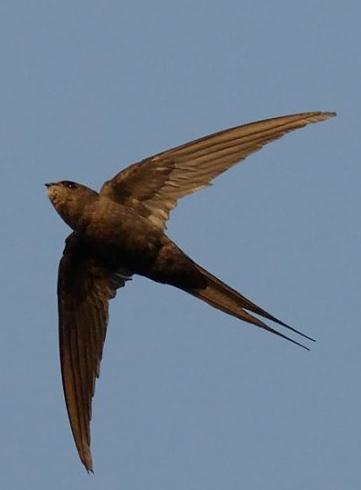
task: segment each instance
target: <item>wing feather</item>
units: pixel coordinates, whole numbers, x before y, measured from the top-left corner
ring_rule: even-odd
[[[130,207],[136,208],[139,213],[148,218],[163,230],[171,210],[176,206],[179,198],[207,187],[214,178],[251,154],[261,149],[264,145],[281,137],[285,134],[310,124],[326,120],[336,114],[328,112],[307,112],[268,119],[239,126],[216,133],[204,137],[158,154],[126,168],[104,184],[100,193],[109,197],[115,201]]]
[[[117,288],[124,286],[125,280],[124,276],[115,273],[105,264],[90,253],[74,232],[67,238],[64,253],[59,265],[58,284],[59,336],[60,357],[63,387],[70,424],[75,442],[80,458],[88,471],[92,471],[92,461],[90,449],[90,433],[91,405],[95,387],[95,381],[99,374],[100,363],[105,339],[108,317],[108,301],[115,296]]]

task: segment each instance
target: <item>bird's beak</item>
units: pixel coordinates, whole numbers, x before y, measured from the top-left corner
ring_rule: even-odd
[[[45,185],[47,189],[46,192],[50,200],[53,202],[54,195],[57,193],[58,188],[57,183],[51,182],[52,183],[47,183],[43,184]]]

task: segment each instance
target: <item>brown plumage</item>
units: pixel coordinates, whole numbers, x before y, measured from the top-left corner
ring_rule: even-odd
[[[69,181],[47,184],[49,197],[56,210],[73,231],[67,239],[64,253],[59,265],[58,292],[60,357],[64,393],[71,427],[80,458],[89,472],[93,467],[90,449],[91,400],[94,394],[95,380],[98,376],[108,319],[108,302],[133,274],[137,274],[181,289],[228,314],[269,331],[307,349],[307,347],[268,326],[258,316],[274,322],[309,340],[313,339],[291,327],[265,311],[192,261],[164,233],[169,213],[176,205],[179,198],[208,186],[212,179],[270,142],[289,132],[332,117],[335,113],[309,112],[275,118],[244,125],[216,133],[164,152],[129,166],[103,185],[99,194],[83,185]]]

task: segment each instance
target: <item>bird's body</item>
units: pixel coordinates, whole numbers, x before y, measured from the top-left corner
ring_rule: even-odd
[[[202,275],[196,268],[192,260],[184,254],[174,242],[168,238],[166,234],[151,222],[131,208],[113,201],[106,196],[97,195],[83,186],[84,198],[84,206],[79,218],[72,222],[72,227],[76,234],[94,255],[114,270],[126,271],[129,277],[135,274],[141,275],[158,282],[165,283],[179,287],[183,289],[200,287],[205,284]]]
[[[73,231],[66,241],[64,253],[59,266],[58,291],[60,352],[63,386],[71,427],[80,457],[87,470],[92,470],[90,443],[91,400],[94,393],[95,379],[98,375],[108,318],[108,301],[115,296],[116,290],[135,274],[158,282],[174,286],[228,314],[269,331],[298,345],[306,347],[263,322],[258,316],[268,319],[308,339],[313,339],[282,322],[212,275],[187,256],[165,233],[165,224],[178,199],[207,186],[212,179],[263,146],[288,132],[331,117],[333,113],[311,112],[280,117],[248,124],[217,133],[159,154],[132,165],[104,184],[99,193],[81,184],[69,181],[47,184],[49,198],[60,215]]]
[[[111,200],[107,197],[99,196],[97,200],[89,207],[85,214],[86,218],[83,229],[81,234],[88,243],[96,248],[102,255],[103,251],[107,256],[111,255],[116,262],[115,266],[126,267],[133,273],[139,273],[146,268],[150,266],[155,259],[158,251],[165,239],[165,237],[160,230],[147,220],[130,208]]]

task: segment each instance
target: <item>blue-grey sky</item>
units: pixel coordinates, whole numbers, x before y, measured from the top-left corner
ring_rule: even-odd
[[[358,1],[193,1],[15,1],[3,0],[0,5],[0,60],[1,290],[0,369],[1,399],[0,486],[7,489],[182,489],[313,490],[336,488],[359,489],[361,445],[361,361],[360,168],[360,6]],[[198,262],[274,314],[319,340],[310,353],[221,313],[175,289],[137,278],[113,299],[101,374],[93,404],[92,443],[96,476],[88,476],[78,459],[69,428],[61,386],[57,346],[56,271],[68,229],[55,213],[45,195],[44,182],[71,178],[96,187],[124,166],[159,151],[209,133],[249,121],[306,110],[337,110],[337,118],[285,136],[216,180],[214,187],[181,201],[169,224],[169,235]]]

